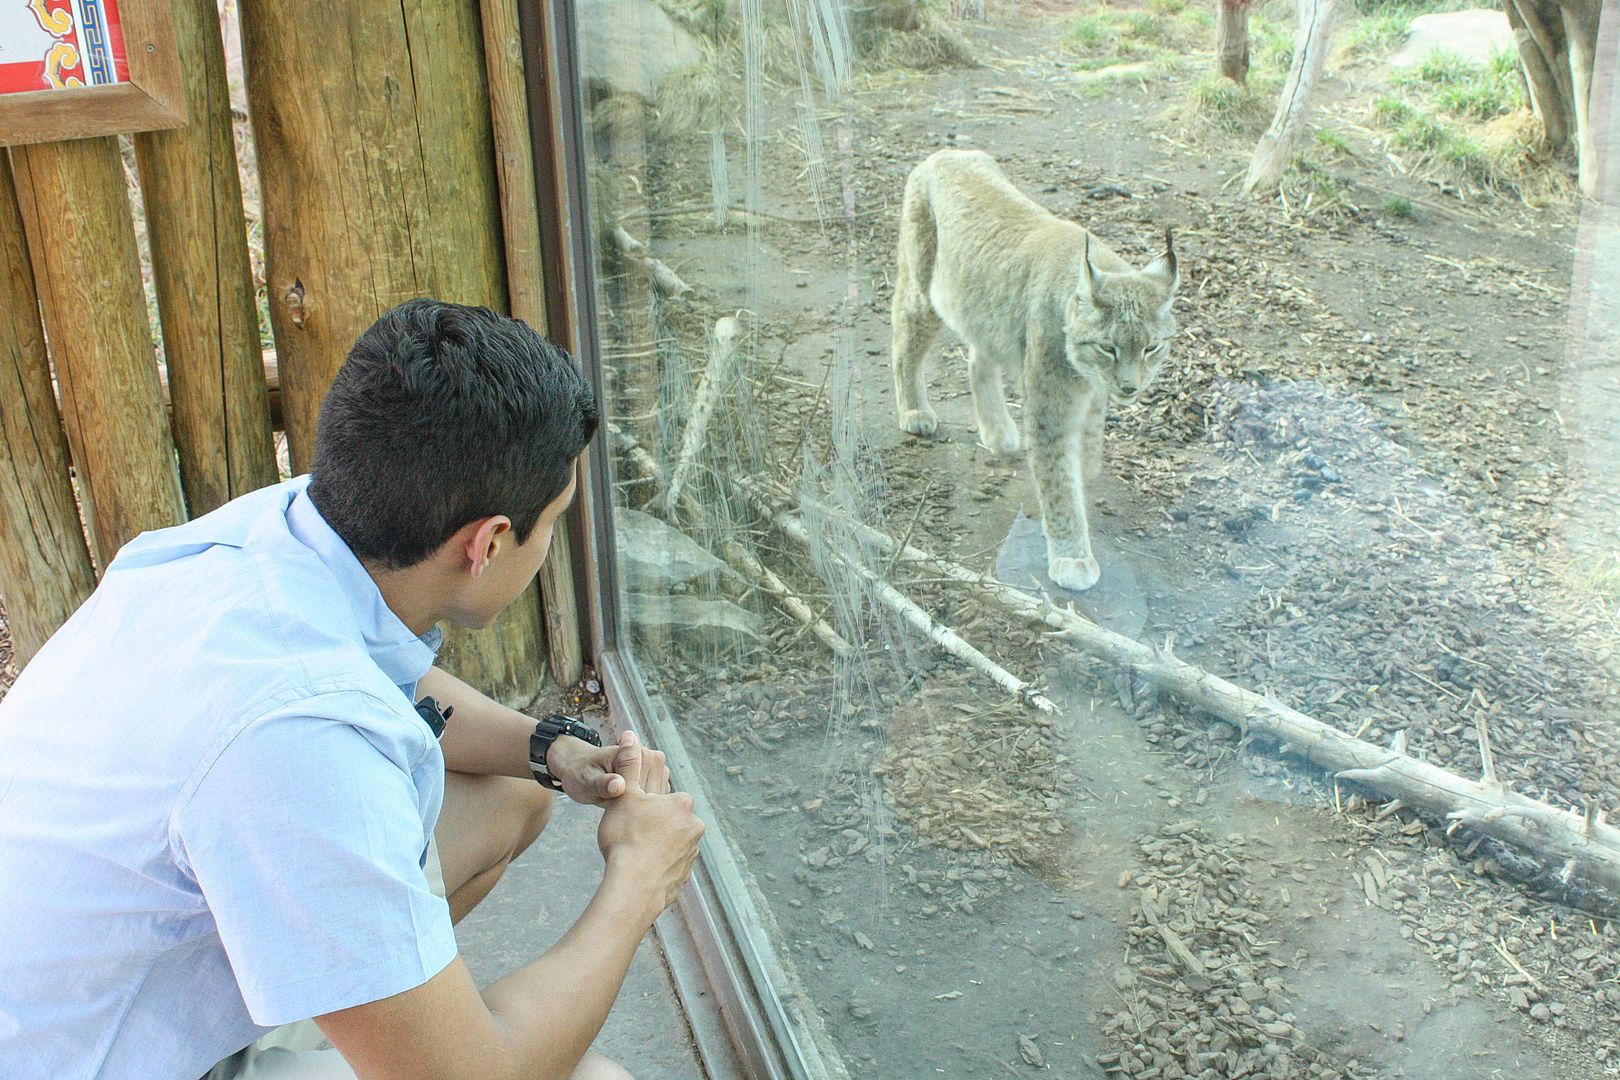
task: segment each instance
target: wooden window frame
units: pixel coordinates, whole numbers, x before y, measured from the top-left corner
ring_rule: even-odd
[[[816,1011],[795,987],[772,941],[767,921],[727,839],[715,828],[706,835],[692,879],[654,927],[706,1075],[713,1080],[829,1080],[849,1073],[809,1027],[808,1016]],[[604,391],[598,338],[584,140],[584,112],[579,89],[574,0],[518,0],[543,255],[547,268],[547,299],[549,335],[578,356],[600,402]],[[713,805],[673,723],[649,696],[633,659],[623,649],[625,631],[618,608],[608,441],[604,423],[581,466],[580,491],[566,522],[580,555],[576,562],[583,621],[616,730],[632,729],[667,756],[678,786],[692,794],[700,815],[713,821]]]
[[[169,0],[120,0],[118,6],[130,79],[118,84],[0,94],[0,147],[181,127],[187,122],[184,89]]]

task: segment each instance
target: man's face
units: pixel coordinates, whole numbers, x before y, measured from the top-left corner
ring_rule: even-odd
[[[554,527],[575,497],[577,478],[571,478],[568,488],[543,510],[536,526],[525,543],[519,544],[510,528],[500,532],[491,545],[488,561],[481,575],[469,579],[461,610],[453,621],[472,629],[481,629],[491,624],[498,615],[528,588],[541,568],[549,551]]]

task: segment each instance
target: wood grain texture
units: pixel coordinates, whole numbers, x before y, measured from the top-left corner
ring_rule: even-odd
[[[191,516],[205,514],[237,496],[277,480],[270,419],[217,8],[213,0],[174,0],[174,31],[182,69],[189,122],[184,128],[136,135],[135,140],[158,303],[162,322],[174,438],[179,454],[182,484]]]
[[[498,186],[500,195],[510,315],[527,323],[542,335],[547,335],[546,286],[525,74],[516,0],[482,0],[482,22]],[[552,678],[561,686],[571,685],[582,676],[584,662],[571,547],[567,528],[554,529],[551,548],[539,577],[541,611]]]
[[[71,488],[67,447],[52,386],[35,285],[26,250],[20,212],[7,155],[0,150],[0,597],[5,601],[14,657],[21,668],[90,593],[95,577]]]
[[[330,5],[307,0],[247,4],[242,11],[246,67],[262,184],[270,306],[293,469],[302,472],[310,462],[321,398],[355,339],[384,311],[417,295],[505,309],[508,302],[489,100],[478,0],[409,0],[399,5]],[[543,682],[544,660],[537,597],[532,588],[488,629],[474,634],[447,628],[444,666],[501,700],[526,705]]]
[[[28,247],[42,303],[64,421],[97,563],[104,567],[123,544],[141,532],[183,521],[183,504],[150,332],[124,171],[114,137],[14,147],[11,152]]]

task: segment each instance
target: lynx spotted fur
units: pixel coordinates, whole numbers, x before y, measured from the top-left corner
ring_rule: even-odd
[[[1171,309],[1178,281],[1176,258],[1168,229],[1165,252],[1137,272],[1084,229],[1045,210],[1014,187],[990,156],[978,151],[943,150],[916,166],[907,179],[901,216],[897,278],[892,311],[892,358],[899,425],[912,435],[931,435],[939,423],[927,400],[924,357],[942,321],[964,341],[980,439],[993,454],[1015,454],[1026,444],[1042,507],[1050,577],[1061,587],[1083,591],[1098,582],[1100,571],[1091,549],[1086,512],[1086,488],[1099,474],[1107,402],[1135,400],[1163,365],[1176,324]],[[1024,438],[1007,410],[1002,371],[1022,380]]]

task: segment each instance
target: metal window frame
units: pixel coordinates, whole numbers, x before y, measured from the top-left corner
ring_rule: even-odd
[[[774,923],[728,839],[711,827],[689,885],[655,928],[704,1068],[713,1080],[841,1080],[849,1075],[822,1032],[819,1014],[776,955]],[[543,258],[558,272],[546,276],[549,333],[579,358],[600,402],[604,391],[596,320],[594,259],[591,242],[574,0],[524,0],[519,7],[533,150]],[[705,821],[715,821],[714,810],[673,720],[654,705],[631,656],[624,651],[612,522],[609,447],[604,423],[581,466],[580,493],[567,524],[576,550],[576,594],[584,599],[583,622],[617,729],[632,729],[669,757],[671,769]]]

